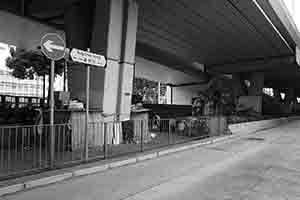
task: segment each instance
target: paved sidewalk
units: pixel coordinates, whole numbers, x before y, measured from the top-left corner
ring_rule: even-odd
[[[97,200],[95,199],[114,200],[124,199],[129,200],[144,200],[183,199],[187,200],[192,199],[202,199],[206,200],[217,199],[241,199],[245,200],[274,199],[300,199],[300,121],[295,121],[283,126],[269,130],[260,132],[252,136],[254,138],[243,138],[231,141],[206,146],[184,152],[180,152],[133,165],[115,169],[92,175],[78,178],[56,184],[3,197],[3,199],[16,200],[51,200],[55,199],[62,200]]]

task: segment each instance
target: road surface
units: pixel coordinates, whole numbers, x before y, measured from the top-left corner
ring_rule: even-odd
[[[295,121],[274,129],[263,131],[249,137],[207,146],[166,156],[153,160],[111,170],[101,173],[69,180],[64,182],[3,197],[3,199],[10,200],[121,200],[228,200],[288,200],[300,200],[300,121]]]

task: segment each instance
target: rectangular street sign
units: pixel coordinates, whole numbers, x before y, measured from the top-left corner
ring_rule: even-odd
[[[96,66],[103,67],[106,65],[106,59],[104,56],[97,54],[86,51],[81,50],[77,49],[72,49],[70,54],[71,58],[74,62],[84,63],[84,64]]]

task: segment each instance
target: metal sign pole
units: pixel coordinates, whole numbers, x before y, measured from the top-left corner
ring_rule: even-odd
[[[64,65],[64,69],[63,80],[64,78],[63,83],[63,91],[66,92],[67,90],[67,83],[66,85],[67,77],[67,70],[68,64],[67,60],[65,60]]]
[[[87,65],[86,68],[86,108],[85,127],[85,159],[87,162],[88,158],[88,141],[89,119],[89,101],[90,93],[90,65]],[[88,47],[87,51],[90,52],[90,50]]]
[[[50,162],[50,167],[54,167],[53,166],[55,159],[55,137],[54,116],[54,89],[55,67],[55,61],[62,59],[65,56],[66,52],[66,46],[65,42],[61,37],[60,35],[53,33],[46,33],[42,38],[40,42],[41,46],[41,49],[44,55],[51,60],[51,65],[50,74],[49,76],[51,81],[50,82],[50,94],[48,94],[50,98],[48,104],[49,102],[50,112],[50,123],[49,132],[50,136],[47,137],[51,140],[50,141],[48,146],[50,146],[49,152]]]
[[[51,80],[50,85],[50,105],[50,157],[51,165],[53,165],[54,161],[55,138],[54,131],[54,81],[55,61],[53,60],[51,60],[51,64],[50,79]]]

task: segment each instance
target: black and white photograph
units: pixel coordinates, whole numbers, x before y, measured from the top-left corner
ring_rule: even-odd
[[[300,200],[300,0],[0,0],[0,200]]]

